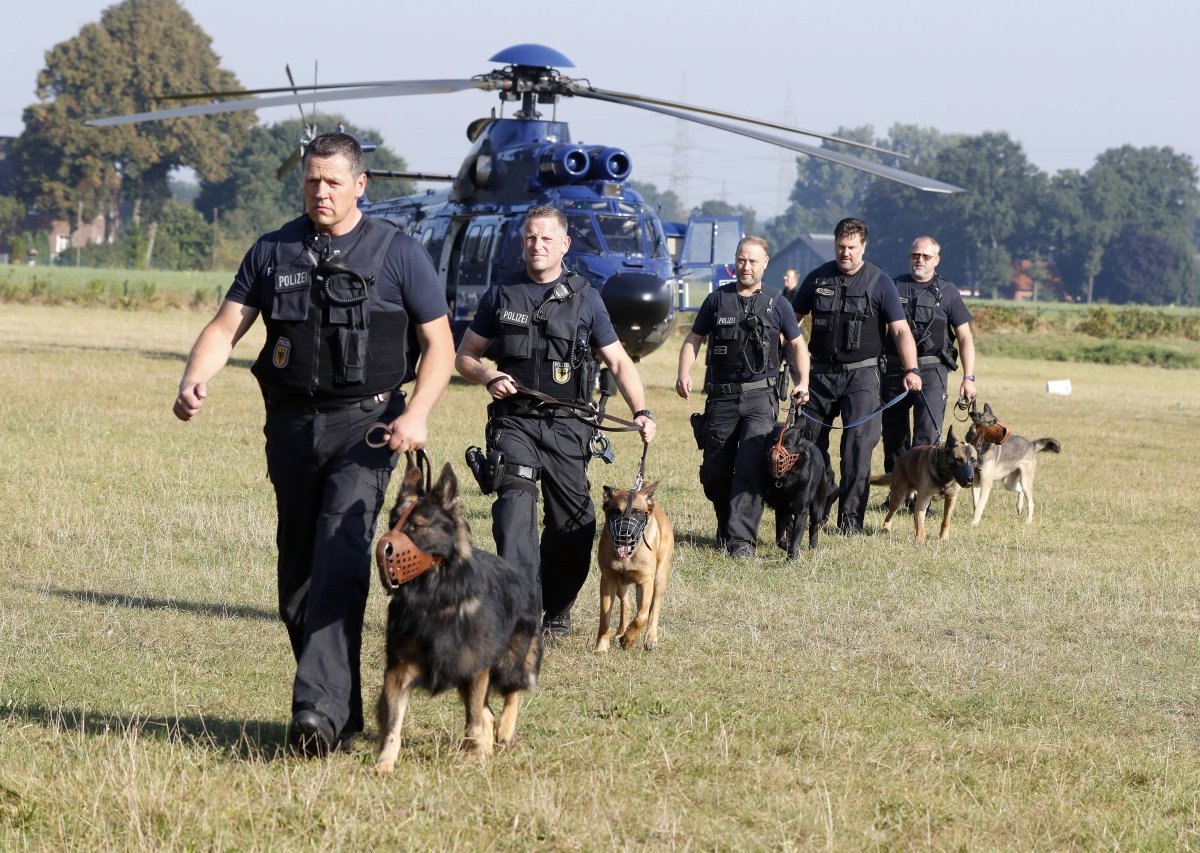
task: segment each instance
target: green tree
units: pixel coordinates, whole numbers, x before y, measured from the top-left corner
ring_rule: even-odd
[[[18,196],[47,213],[73,218],[77,202],[83,201],[85,218],[101,212],[108,217],[110,229],[115,230],[122,199],[131,203],[135,222],[143,215],[153,223],[169,197],[168,177],[175,168],[187,166],[211,181],[223,176],[231,152],[239,149],[254,115],[250,112],[187,118],[103,128],[85,127],[84,120],[100,116],[135,113],[178,105],[162,97],[171,93],[238,88],[235,75],[220,68],[209,37],[175,0],[125,0],[102,11],[100,22],[85,25],[77,36],[52,48],[37,81],[38,102],[24,110],[25,129],[13,149]]]
[[[970,288],[986,288],[996,295],[1013,279],[1012,259],[1034,256],[1040,248],[1038,226],[1047,183],[1046,176],[1029,161],[1020,145],[1005,134],[993,132],[959,139],[943,148],[929,161],[927,174],[966,189],[963,193],[933,196],[902,187],[884,187],[880,181],[867,207],[875,220],[877,211],[884,211],[895,222],[905,222],[904,232],[892,238],[907,249],[907,242],[922,232],[933,235],[943,247],[941,273]],[[888,233],[899,233],[896,225]]]
[[[1068,288],[1090,303],[1105,267],[1123,250],[1138,251],[1136,246],[1126,246],[1122,234],[1156,235],[1156,239],[1174,248],[1163,269],[1163,275],[1180,279],[1164,285],[1165,290],[1135,285],[1130,291],[1108,278],[1105,284],[1106,297],[1145,293],[1151,298],[1173,301],[1190,293],[1194,247],[1194,226],[1200,205],[1196,167],[1190,157],[1176,153],[1170,148],[1124,146],[1103,152],[1086,174],[1062,172],[1052,181],[1052,197],[1060,245],[1057,259]],[[1186,262],[1181,267],[1171,261],[1176,251],[1183,253]],[[1128,232],[1129,225],[1139,226]]]
[[[216,218],[222,225],[222,244],[239,257],[259,234],[277,228],[285,222],[303,213],[302,170],[297,166],[280,179],[275,175],[282,162],[299,147],[304,136],[304,123],[298,118],[267,126],[258,126],[252,129],[245,144],[231,163],[227,177],[219,181],[202,181],[195,205],[210,223]],[[332,115],[318,114],[311,119],[321,133],[343,125],[346,132],[361,140],[377,142],[377,150],[366,155],[367,167],[373,169],[403,171],[407,168],[404,160],[381,142],[378,131],[356,127]],[[377,199],[413,193],[412,181],[378,178],[368,182],[368,195]]]
[[[642,196],[645,203],[658,212],[660,218],[670,221],[685,221],[688,215],[681,200],[675,192],[671,190],[660,191],[654,183],[631,181],[629,185]]]

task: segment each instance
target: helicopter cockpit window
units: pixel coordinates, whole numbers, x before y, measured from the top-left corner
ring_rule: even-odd
[[[671,258],[666,237],[660,221],[656,218],[647,216],[643,221],[645,242],[650,248],[651,256],[655,258]]]
[[[591,216],[587,214],[567,213],[569,235],[572,241],[571,250],[577,253],[598,254],[602,251]]]
[[[610,252],[622,254],[643,254],[637,216],[611,215],[598,215],[597,219],[602,237]]]

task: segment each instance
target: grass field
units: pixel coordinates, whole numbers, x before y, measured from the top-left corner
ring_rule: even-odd
[[[594,571],[573,613],[578,633],[548,648],[539,689],[523,706],[517,745],[481,767],[456,752],[463,716],[456,697],[414,697],[396,775],[384,781],[373,775],[374,735],[326,761],[297,762],[281,753],[293,671],[284,630],[274,617],[274,506],[263,460],[261,399],[247,368],[262,337],[257,328],[216,382],[200,421],[182,425],[169,414],[183,360],[206,315],[0,304],[0,552],[6,576],[0,587],[0,849],[880,849],[1200,848],[1200,481],[1190,451],[1200,419],[1200,371],[980,358],[980,393],[1018,433],[1061,440],[1063,454],[1040,456],[1035,523],[1017,521],[1013,494],[995,491],[981,526],[970,527],[968,498],[948,542],[916,547],[906,515],[891,538],[823,536],[820,550],[790,564],[768,543],[753,562],[733,563],[711,550],[712,514],[699,489],[687,414],[700,406],[673,394],[676,339],[642,366],[661,431],[647,462],[680,540],[656,649],[592,655],[598,590]],[[484,393],[455,382],[435,414],[430,453],[461,466],[462,450],[482,440]],[[381,678],[385,598],[376,585],[368,608],[363,680],[372,706]],[[628,485],[637,470],[636,438],[618,436],[616,465],[592,467],[592,487]],[[490,546],[488,503],[467,479],[466,504],[478,542]],[[1045,381],[1066,378],[1075,384],[1070,398],[1047,396]]]

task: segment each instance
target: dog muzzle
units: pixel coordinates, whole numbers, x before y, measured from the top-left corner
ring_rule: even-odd
[[[795,465],[799,457],[799,453],[793,453],[786,450],[781,443],[786,430],[781,430],[779,438],[775,444],[771,447],[768,456],[770,471],[773,478],[778,481],[782,479]]]
[[[612,539],[615,551],[619,558],[628,558],[632,556],[644,535],[648,520],[648,516],[627,511],[610,519],[608,523],[609,532]]]
[[[959,486],[964,488],[972,485],[974,476],[974,464],[964,464],[957,467],[955,471],[955,479]]]
[[[428,553],[419,548],[403,528],[416,505],[416,501],[410,501],[390,531],[381,538],[376,548],[376,561],[380,579],[385,591],[390,592],[423,574],[443,562],[443,558]]]
[[[999,421],[995,421],[994,423],[986,426],[980,426],[976,425],[975,430],[977,438],[980,442],[1001,445],[1007,441],[1010,435],[1010,432],[1006,425]]]

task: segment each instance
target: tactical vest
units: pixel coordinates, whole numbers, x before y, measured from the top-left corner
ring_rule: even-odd
[[[947,313],[941,307],[941,279],[936,274],[930,282],[924,283],[917,282],[908,274],[897,277],[895,281],[909,325],[917,346],[918,356],[930,356],[943,352],[949,345],[949,326]],[[889,337],[885,344],[888,355],[897,354],[895,342]]]
[[[375,283],[397,229],[388,223],[364,218],[359,238],[348,251],[329,260],[318,260],[311,247],[312,230],[307,215],[282,226],[274,250],[274,267],[267,272],[272,282],[268,299],[261,308],[267,332],[266,341],[252,369],[268,397],[327,399],[368,397],[398,387],[406,377],[409,356],[408,317],[404,307],[382,300]]]
[[[774,375],[779,369],[779,344],[781,328],[773,305],[778,295],[761,291],[749,299],[748,310],[743,311],[743,299],[737,295],[736,284],[727,284],[717,288],[717,302],[713,328],[708,337],[707,356],[708,380],[715,384],[746,381],[758,376]]]
[[[883,350],[883,322],[874,309],[873,298],[884,273],[873,263],[865,263],[859,273],[849,278],[836,274],[816,279],[811,315],[812,319],[812,330],[809,350],[814,361],[832,364],[846,364],[877,358]]]
[[[496,362],[498,369],[510,375],[519,384],[564,401],[585,402],[589,396],[585,387],[590,376],[590,330],[580,322],[586,292],[592,285],[579,274],[570,273],[560,279],[539,305],[535,305],[525,283],[508,283],[498,286],[497,301],[499,332],[483,354]]]

